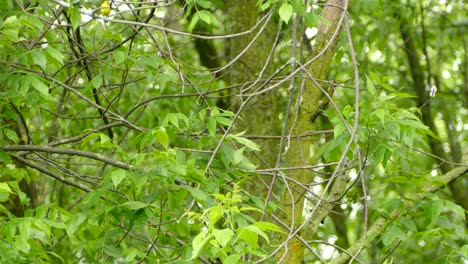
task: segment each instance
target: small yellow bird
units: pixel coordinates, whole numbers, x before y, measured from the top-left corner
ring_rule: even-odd
[[[102,15],[107,16],[110,14],[111,10],[110,4],[109,1],[106,0],[102,2],[100,11]]]

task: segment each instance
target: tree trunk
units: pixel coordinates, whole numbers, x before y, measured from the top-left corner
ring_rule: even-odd
[[[274,69],[272,61],[268,61],[268,56],[273,46],[275,38],[277,26],[271,19],[259,37],[249,46],[252,39],[258,32],[258,29],[250,34],[228,40],[227,47],[227,51],[229,59],[235,59],[242,51],[248,47],[248,50],[239,58],[234,67],[227,69],[227,80],[230,85],[240,85],[239,92],[234,95],[229,103],[235,109],[239,104],[242,99],[238,95],[253,93],[257,85],[243,92],[242,90],[248,88],[250,84],[258,79],[262,79],[257,84],[262,84],[264,79],[271,75]],[[279,96],[274,90],[273,92],[254,97],[246,107],[241,114],[241,119],[238,124],[237,132],[247,131],[247,134],[260,135],[277,135],[279,130]],[[229,1],[226,3],[228,16],[233,18],[227,27],[234,32],[242,32],[251,29],[257,22],[260,16],[256,5],[257,1],[245,0]],[[261,146],[261,150],[256,156],[250,155],[249,158],[253,159],[254,163],[259,164],[264,168],[274,167],[278,150],[277,145],[274,141],[256,141]],[[266,190],[263,184],[259,184],[255,179],[256,184],[251,185],[248,189],[252,194],[262,197]],[[261,71],[265,67],[264,73]]]
[[[327,78],[331,63],[340,34],[343,9],[336,6],[344,7],[346,1],[334,0],[329,0],[323,12],[323,17],[330,22],[330,26],[320,24],[312,58],[317,57],[310,65],[308,70],[312,78],[321,79]],[[291,224],[295,228],[302,224],[303,218],[304,200],[305,190],[303,185],[311,182],[313,178],[312,173],[308,170],[294,170],[288,175],[298,183],[289,182],[289,191],[286,187],[282,196],[283,200],[284,223]],[[314,130],[313,118],[320,110],[320,102],[323,96],[321,90],[310,80],[305,82],[300,95],[301,99],[301,103],[297,115],[297,120],[293,129],[293,135],[300,135],[310,131]],[[299,140],[292,141],[286,157],[287,164],[291,167],[298,167],[314,165],[315,162],[310,154],[311,144],[311,140]],[[302,263],[304,258],[304,247],[297,238],[293,238],[288,242],[287,249],[287,253],[282,263]],[[323,214],[318,213],[313,215],[313,222],[320,222],[323,218]],[[289,124],[293,124],[294,114],[292,114]],[[279,253],[277,258],[281,259],[283,254]],[[307,233],[311,235],[316,232]],[[321,54],[324,49],[326,51]]]

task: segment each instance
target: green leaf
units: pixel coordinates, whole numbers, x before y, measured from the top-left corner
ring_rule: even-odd
[[[198,22],[200,18],[200,15],[197,13],[195,13],[192,18],[188,27],[188,31],[191,32],[192,32],[195,26]]]
[[[85,222],[88,218],[89,217],[85,214],[83,213],[79,213],[77,214],[72,216],[72,217],[69,221],[67,228],[67,233],[70,235],[68,236],[73,236],[74,233],[82,228]]]
[[[124,52],[119,50],[116,50],[112,52],[113,57],[114,61],[115,64],[118,65],[125,61],[128,57],[127,53]]]
[[[211,24],[212,20],[211,21],[212,13],[206,10],[201,10],[197,12],[199,13],[198,14],[203,21],[209,25]]]
[[[230,255],[223,260],[223,264],[234,264],[243,263],[240,260],[243,254],[237,253],[239,254],[234,254]]]
[[[103,78],[101,74],[94,76],[93,79],[91,81],[92,86],[95,88],[100,88],[102,86],[103,82]]]
[[[246,138],[241,137],[245,132],[244,130],[244,132],[234,135],[231,134],[227,136],[227,140],[228,139],[234,140],[241,144],[247,147],[252,150],[256,151],[260,151],[260,147],[257,144],[250,140]]]
[[[376,211],[380,216],[386,219],[391,219],[390,213],[386,210],[383,208],[377,208]]]
[[[53,60],[55,60],[61,65],[63,65],[63,61],[64,57],[63,53],[62,53],[56,49],[52,47],[48,46],[46,50],[47,52]]]
[[[399,218],[399,221],[408,228],[408,229],[416,232],[417,230],[417,228],[412,219],[406,216],[403,216]]]
[[[287,24],[292,16],[293,14],[293,7],[290,3],[286,2],[284,2],[279,9],[279,15],[281,19],[282,20]]]
[[[211,137],[215,137],[216,133],[216,119],[214,117],[210,117],[208,120],[207,126],[210,138]]]
[[[0,202],[3,202],[1,203],[8,201],[10,196],[10,193],[12,193],[12,191],[7,183],[1,182],[0,185]]]
[[[93,206],[101,197],[101,193],[97,191],[93,191],[86,194],[81,203],[82,204],[86,205],[89,207]]]
[[[191,195],[195,200],[203,205],[205,205],[207,200],[208,200],[208,196],[202,191],[199,189],[188,186],[180,186],[184,189],[185,189],[190,192]]]
[[[369,73],[371,79],[379,84],[382,82],[378,75],[371,71]]]
[[[47,61],[45,54],[44,56],[44,51],[40,50],[34,50],[30,52],[33,59],[34,64],[38,65],[41,69],[45,70],[46,69]]]
[[[135,260],[136,256],[141,252],[139,250],[135,248],[131,248],[128,253],[127,251],[126,254],[124,261],[125,259],[125,263],[131,263]]]
[[[160,144],[166,149],[168,148],[169,144],[169,138],[166,132],[164,127],[159,128],[161,129],[155,131],[156,136],[155,134],[156,141]]]
[[[122,206],[130,210],[135,211],[149,206],[148,204],[138,201],[131,201],[129,202],[124,203],[120,206]]]
[[[232,120],[228,118],[220,116],[216,116],[216,119],[217,123],[221,124],[225,126],[229,126],[231,124]]]
[[[163,122],[163,125],[166,126],[170,123],[172,124],[179,129],[179,123],[177,115],[173,113],[168,113],[170,114],[167,114]]]
[[[376,91],[376,90],[373,83],[371,79],[366,75],[366,87],[369,92],[371,95],[375,95]]]
[[[443,208],[443,201],[439,200],[434,200],[436,201],[431,201],[427,203],[426,204],[424,212],[425,213],[426,221],[427,221],[431,224],[434,223],[434,222],[440,214]]]
[[[268,222],[255,222],[257,223],[252,224],[260,229],[260,230],[265,231],[272,231],[281,233],[285,233],[283,229],[282,231],[282,228],[275,224]]]
[[[212,207],[211,207],[209,212],[208,215],[210,222],[210,226],[215,226],[218,221],[223,217],[224,213],[224,211],[222,207],[220,206],[214,206]]]
[[[0,151],[0,163],[9,163],[11,162],[11,158],[9,154],[8,153],[1,150]]]
[[[238,236],[245,241],[255,250],[258,246],[258,237],[259,235],[263,237],[269,245],[269,239],[266,233],[265,233],[259,228],[253,225],[252,225],[244,227],[240,228],[239,229],[239,234]]]
[[[74,30],[80,25],[81,21],[81,14],[77,5],[73,5],[70,10],[69,13],[71,24]]]
[[[203,252],[208,245],[211,240],[213,236],[213,234],[208,234],[208,230],[204,230],[201,232],[193,239],[192,244],[192,257],[189,259],[192,260],[198,258]]]
[[[235,151],[234,151],[233,155],[233,159],[232,163],[235,165],[239,164],[243,159],[244,157],[243,152],[245,148],[246,147],[244,147],[239,149]]]
[[[212,4],[214,3],[210,2],[214,0],[208,1],[210,0],[196,0],[196,4],[200,6],[205,9],[209,9],[214,5]]]
[[[43,98],[48,98],[49,96],[49,87],[42,82],[39,78],[29,75],[32,87],[36,89],[38,91],[45,97]]]
[[[462,251],[465,258],[468,259],[468,245],[464,245],[461,247],[461,251]]]
[[[4,128],[3,131],[4,135],[9,139],[16,144],[19,142],[19,139],[17,135],[13,130],[6,128]]]
[[[466,222],[464,210],[461,206],[454,203],[450,201],[444,201],[445,205],[447,208],[447,209],[451,211],[462,218],[464,222],[465,220]]]
[[[19,233],[19,235],[16,240],[15,243],[15,247],[22,251],[23,252],[27,253],[30,251],[30,247],[29,243],[28,243],[31,231],[31,221],[27,218],[22,218],[20,221],[18,229]]]
[[[118,186],[121,182],[126,176],[126,171],[124,170],[116,170],[118,171],[114,171],[111,173],[111,177],[114,187],[115,188],[119,187]]]
[[[310,28],[313,28],[318,26],[320,22],[320,16],[315,14],[314,12],[309,12],[304,15],[304,17],[306,26]]]
[[[393,177],[389,177],[388,180],[389,182],[400,183],[401,183],[407,184],[412,183],[408,180],[409,179],[403,176],[391,176]]]
[[[234,234],[233,230],[229,229],[223,229],[219,230],[214,228],[213,233],[216,240],[223,248],[226,247],[233,236]]]
[[[382,235],[382,241],[385,246],[391,245],[389,244],[393,242],[393,240],[398,239],[402,240],[406,239],[406,234],[401,229],[394,225]]]

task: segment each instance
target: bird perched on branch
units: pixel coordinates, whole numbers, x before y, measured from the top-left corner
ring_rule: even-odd
[[[109,15],[111,11],[111,7],[109,1],[106,0],[102,2],[100,11],[102,15],[107,16]]]

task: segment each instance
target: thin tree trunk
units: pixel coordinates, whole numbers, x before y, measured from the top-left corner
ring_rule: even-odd
[[[336,6],[344,7],[346,1],[334,0],[329,0],[323,12],[323,17],[330,22],[330,26],[320,25],[312,57],[320,56],[310,64],[308,71],[313,78],[320,79],[326,79],[328,75],[331,63],[338,40],[343,13],[343,9]],[[295,228],[301,225],[303,221],[304,197],[306,191],[303,186],[311,182],[313,178],[312,173],[308,170],[296,170],[291,172],[288,176],[294,179],[297,183],[289,183],[289,188],[285,188],[282,198],[283,202],[284,222],[290,224]],[[293,130],[293,135],[300,135],[306,132],[314,130],[314,118],[320,110],[320,101],[323,97],[322,91],[312,81],[306,81],[300,94],[301,102]],[[297,167],[313,165],[316,161],[312,160],[310,153],[311,145],[311,140],[298,140],[292,141],[286,157],[287,164],[291,167]],[[278,254],[278,259],[282,259],[284,263],[302,263],[304,259],[304,247],[300,241],[296,238],[291,238],[287,246],[287,254],[283,257],[282,253]],[[317,226],[326,214],[317,209],[311,222],[317,223]],[[313,231],[308,230],[307,235],[314,235],[316,230]],[[292,113],[290,124],[292,124],[295,118]],[[337,188],[343,184],[335,184]],[[326,50],[323,54],[319,55],[324,49]],[[306,240],[311,237],[305,237]]]

